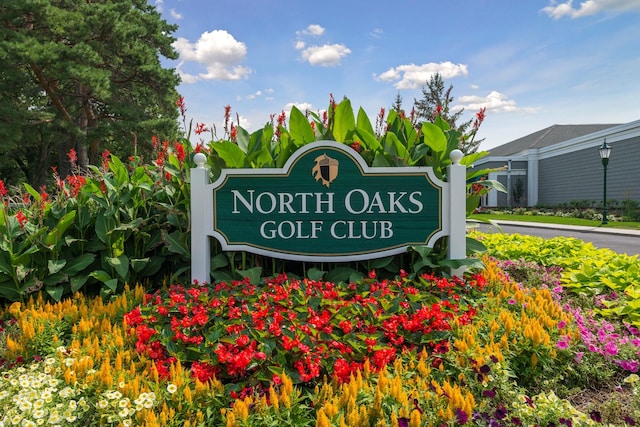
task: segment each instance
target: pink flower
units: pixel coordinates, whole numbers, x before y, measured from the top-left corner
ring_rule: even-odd
[[[563,350],[568,348],[569,346],[569,345],[568,341],[564,338],[558,340],[557,345],[558,348]]]
[[[558,326],[557,324],[558,329],[564,329],[566,326],[566,322],[562,320],[563,321],[558,322]]]
[[[575,357],[575,359],[576,363],[580,363],[581,360],[584,355],[584,352],[576,352]]]
[[[618,353],[618,348],[615,342],[610,342],[606,344],[605,349],[606,353],[610,355],[617,355]]]

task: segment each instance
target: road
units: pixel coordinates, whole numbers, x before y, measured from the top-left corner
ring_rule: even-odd
[[[591,227],[567,226],[550,224],[528,223],[521,223],[513,221],[500,221],[499,224],[502,232],[510,234],[520,234],[536,236],[544,238],[550,238],[560,236],[571,237],[592,243],[596,248],[608,248],[618,253],[632,255],[636,255],[640,256],[640,231],[633,230],[603,229]],[[489,224],[473,222],[473,225],[477,225],[479,230],[485,232],[501,232],[495,227]]]

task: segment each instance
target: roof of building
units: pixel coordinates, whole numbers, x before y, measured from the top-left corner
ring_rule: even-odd
[[[549,146],[603,130],[611,127],[618,126],[618,124],[587,124],[583,125],[554,125],[494,148],[490,149],[490,156],[509,156],[517,154],[530,149],[537,149]]]

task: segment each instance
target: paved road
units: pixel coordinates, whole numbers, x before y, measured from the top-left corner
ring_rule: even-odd
[[[640,231],[635,230],[605,229],[591,227],[573,226],[567,226],[551,224],[529,223],[510,221],[500,221],[499,225],[503,232],[511,234],[514,233],[537,236],[545,238],[550,238],[560,236],[571,237],[593,243],[596,248],[609,248],[618,253],[625,253],[629,255],[640,255]],[[479,229],[484,232],[501,232],[497,228],[484,223],[474,222],[472,224],[477,224]]]

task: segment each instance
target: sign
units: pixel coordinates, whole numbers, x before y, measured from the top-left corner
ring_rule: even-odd
[[[449,183],[437,179],[431,167],[368,167],[360,155],[347,145],[331,141],[319,141],[304,146],[295,152],[281,169],[225,169],[214,183],[208,184],[208,172],[204,167],[205,157],[200,157],[199,167],[192,170],[192,271],[196,247],[208,253],[208,235],[217,238],[223,250],[241,250],[284,259],[306,261],[352,261],[372,259],[404,252],[409,245],[433,246],[437,239],[450,233],[450,200]],[[464,180],[462,187],[463,234],[464,230]],[[193,278],[200,281],[209,281],[204,267],[206,278]],[[204,236],[206,244],[200,242]]]

